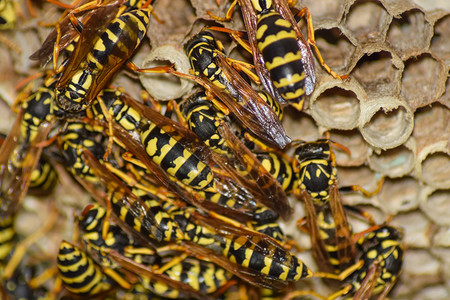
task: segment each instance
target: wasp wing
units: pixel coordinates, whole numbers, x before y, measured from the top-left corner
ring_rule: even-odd
[[[278,182],[261,164],[255,156],[236,136],[224,122],[219,128],[219,131],[226,139],[228,147],[234,152],[235,156],[249,173],[252,178],[255,182],[256,186],[265,197],[262,197],[262,203],[276,212],[286,219],[293,211],[290,205],[285,192]]]
[[[311,94],[314,88],[316,81],[316,75],[314,61],[312,52],[308,44],[298,26],[286,1],[280,0],[274,0],[274,6],[278,13],[286,20],[290,22],[293,28],[297,35],[297,42],[302,56],[301,61],[302,61],[305,73],[305,91],[306,95]]]
[[[80,65],[92,48],[95,42],[106,29],[109,24],[116,16],[119,10],[118,5],[99,6],[84,26],[74,50],[66,64],[56,87],[58,89],[63,89],[73,76],[75,72],[79,69]]]

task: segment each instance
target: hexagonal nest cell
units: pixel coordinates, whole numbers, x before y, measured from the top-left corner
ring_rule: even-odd
[[[292,139],[311,141],[323,137],[329,132],[331,140],[349,148],[349,154],[335,147],[340,187],[356,184],[367,190],[374,190],[382,177],[385,181],[380,192],[372,197],[366,197],[357,192],[343,195],[345,203],[378,212],[377,222],[383,222],[391,216],[391,224],[404,227],[406,248],[403,271],[395,287],[389,295],[389,299],[450,299],[450,293],[450,65],[450,1],[402,0],[305,0],[297,2],[295,10],[309,6],[318,47],[326,64],[340,75],[350,75],[344,79],[334,78],[315,60],[317,80],[314,90],[306,98],[304,111],[299,112],[288,106],[283,124]],[[173,63],[178,71],[178,58],[171,51],[184,53],[183,44],[205,26],[219,25],[238,30],[243,30],[242,14],[237,4],[231,22],[213,20],[208,13],[223,17],[232,1],[198,0],[154,0],[154,13],[145,43],[132,61],[139,66],[146,62],[147,51],[163,48],[156,60]],[[50,30],[40,25],[57,21],[61,13],[53,4],[21,0],[22,8],[16,28],[0,32],[0,92],[2,116],[11,116],[10,107],[23,90],[31,90],[25,78],[40,71],[40,67],[27,58],[38,48]],[[19,234],[28,235],[29,231],[24,224],[36,227],[42,226],[49,214],[38,214],[42,210],[51,210],[54,206],[60,212],[52,233],[41,239],[30,249],[37,252],[47,248],[44,257],[55,257],[55,246],[46,245],[58,239],[72,240],[73,212],[81,212],[89,197],[67,174],[62,176],[56,192],[43,200],[34,196],[25,199],[18,219],[22,225],[17,228]],[[151,82],[159,93],[176,92],[184,96],[192,91],[191,86],[178,89],[183,81],[168,79],[164,76],[157,79],[169,81],[160,88],[157,80]],[[135,73],[122,70],[120,75],[112,81],[112,86],[124,80],[137,95],[143,88]],[[290,235],[305,237],[297,228],[292,219],[283,227]],[[229,51],[246,52],[227,35],[223,34]],[[3,117],[0,128],[8,130],[14,118]],[[305,21],[300,21],[301,30],[307,38]],[[24,2],[30,2],[36,17],[31,12]],[[320,289],[330,290],[319,285],[317,292],[322,294]],[[20,90],[14,88],[20,83]]]

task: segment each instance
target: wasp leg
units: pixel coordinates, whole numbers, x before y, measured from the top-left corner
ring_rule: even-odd
[[[2,34],[0,34],[0,43],[2,43],[12,50],[16,52],[17,54],[21,54],[22,53],[22,49],[10,40],[5,36]]]
[[[169,71],[173,70],[173,68],[174,64],[167,66],[163,66],[148,68],[141,68],[137,67],[134,63],[130,62],[126,63],[126,65],[129,69],[130,69],[137,72],[148,73],[172,73]]]
[[[372,196],[377,194],[381,191],[384,181],[384,177],[383,177],[378,181],[377,186],[377,188],[373,191],[368,191],[362,188],[361,186],[357,185],[356,185],[341,187],[339,189],[340,192],[346,192],[357,191],[361,192],[364,196],[368,197],[372,197]]]
[[[49,217],[42,227],[37,230],[25,239],[18,243],[13,254],[4,269],[3,278],[8,280],[12,276],[15,270],[19,264],[22,258],[25,254],[29,247],[42,237],[49,231],[52,229],[59,215],[57,208],[53,206]]]
[[[233,67],[239,71],[241,71],[251,78],[252,81],[259,85],[261,84],[261,82],[259,78],[251,69],[254,69],[254,66],[251,64],[247,63],[237,60],[229,58],[227,58],[227,60]]]
[[[313,48],[318,60],[322,67],[331,75],[335,78],[340,78],[338,79],[344,80],[349,78],[349,75],[339,75],[332,70],[331,69],[324,61],[316,44],[314,33],[314,29],[313,28],[311,15],[309,9],[305,7],[297,13],[295,17],[301,18],[305,17],[307,23],[308,33],[308,42]]]
[[[350,212],[362,217],[368,221],[370,225],[375,225],[376,223],[372,216],[368,213],[359,208],[348,205],[343,205],[346,211],[350,211]]]
[[[232,30],[227,28],[215,26],[211,26],[211,27],[204,28],[207,29],[215,31],[227,33],[231,35],[231,37],[249,53],[252,54],[252,49],[249,43],[243,39],[241,38],[244,36],[244,32],[235,30]]]
[[[234,9],[238,1],[236,0],[234,0],[231,4],[224,18],[219,17],[213,14],[213,13],[209,11],[205,12],[213,19],[219,21],[227,21],[231,20]]]
[[[33,278],[32,277],[28,283],[29,285],[32,289],[35,289],[41,286],[47,281],[52,278],[57,277],[55,276],[58,272],[58,270],[56,266],[52,267],[47,269],[37,276]]]
[[[173,259],[168,262],[162,266],[154,269],[154,272],[157,274],[161,274],[163,273],[174,266],[180,263],[188,257],[187,253],[184,253],[179,256],[177,256]]]
[[[133,285],[126,280],[119,274],[114,270],[110,268],[102,268],[102,271],[111,278],[119,285],[123,288],[127,290],[131,289]]]

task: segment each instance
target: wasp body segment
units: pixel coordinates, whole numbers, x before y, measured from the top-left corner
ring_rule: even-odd
[[[16,234],[14,229],[13,216],[9,216],[3,219],[0,219],[0,263],[2,264],[6,262],[8,257],[11,253],[14,247]]]
[[[14,28],[16,24],[17,20],[17,15],[15,10],[13,1],[9,0],[1,0],[0,3],[0,30],[5,30]]]
[[[337,184],[337,174],[334,159],[334,155],[330,146],[330,141],[326,140],[319,140],[315,142],[301,143],[296,149],[294,155],[295,159],[293,167],[297,177],[295,192],[301,199],[305,207],[306,214],[306,218],[313,248],[313,254],[321,268],[338,272],[343,270],[353,263],[356,251],[352,236],[353,236],[352,229],[348,222],[346,214],[344,210]]]
[[[231,277],[230,273],[212,263],[194,259],[187,258],[162,273],[174,281],[183,283],[204,294],[211,294],[217,291],[221,287],[227,284]],[[143,286],[146,287],[157,295],[173,299],[185,298],[182,291],[173,288],[162,282],[151,280],[148,278],[143,277],[142,280]]]
[[[257,18],[258,16],[256,37],[258,48],[262,55],[266,67],[270,74],[271,79],[275,87],[286,102],[291,103],[299,110],[302,108],[305,94],[304,80],[305,76],[302,60],[301,51],[297,42],[297,36],[290,23],[286,20],[277,12],[273,8],[265,7],[261,11],[257,11]],[[254,1],[251,1],[255,7]]]
[[[288,193],[292,192],[296,176],[293,171],[292,167],[292,163],[285,158],[269,151],[268,153],[260,153],[256,154],[257,159],[261,162],[262,166],[279,182],[285,192]]]
[[[150,17],[150,9],[141,10],[137,9],[125,13],[113,20],[102,34],[98,38],[94,44],[91,51],[81,60],[77,57],[71,56],[61,77],[57,84],[56,91],[56,102],[59,107],[68,112],[78,112],[86,109],[97,95],[105,86],[109,80],[133,53],[140,43],[146,33]],[[82,43],[83,39],[81,37],[76,47],[83,47]],[[76,60],[80,61],[76,65]]]
[[[105,118],[104,113],[101,108],[100,101],[103,101],[104,105],[109,110],[107,111],[117,124],[127,131],[132,134],[136,134],[141,128],[143,119],[140,113],[130,106],[125,103],[122,99],[123,94],[120,90],[114,89],[104,89],[96,98],[92,103],[92,106],[86,111],[86,115],[91,119],[104,120]]]
[[[153,161],[159,165],[171,176],[175,177],[183,183],[197,190],[204,190],[213,186],[214,176],[209,166],[199,159],[200,155],[195,152],[190,151],[180,143],[173,137],[166,133],[163,129],[152,123],[144,126],[141,135],[142,142],[145,146],[146,151]]]
[[[242,126],[267,143],[278,148],[284,148],[290,141],[276,114],[268,105],[239,73],[239,72],[230,66],[223,52],[223,47],[214,37],[210,32],[202,31],[191,39],[186,45],[185,49],[190,61],[193,72],[198,78],[195,80],[213,93],[223,104],[216,106],[219,108],[224,105],[228,110],[232,112],[236,119]]]
[[[72,122],[67,125],[66,129],[58,138],[58,143],[64,160],[72,174],[81,177],[89,182],[98,183],[98,178],[91,169],[89,165],[88,166],[82,157],[83,150],[87,149],[93,153],[95,157],[101,158],[105,152],[104,146],[106,138],[101,133],[103,128],[96,128],[91,125],[79,122]]]
[[[403,260],[403,234],[399,229],[387,225],[383,225],[378,229],[369,233],[358,241],[358,246],[362,252],[362,256],[358,259],[363,262],[363,265],[349,276],[346,281],[352,286],[347,294],[351,294],[360,299],[368,299],[372,295],[383,293],[385,297],[400,274]]]
[[[216,109],[213,105],[207,98],[205,92],[199,92],[188,99],[183,105],[183,112],[187,122],[188,127],[199,136],[202,141],[211,149],[217,153],[225,155],[229,154],[229,149],[225,146],[226,139],[219,133],[218,128],[222,122],[227,122],[228,119],[225,114]]]
[[[101,268],[93,262],[94,261],[81,250],[75,246],[65,241],[62,241],[58,255],[57,264],[61,280],[62,280],[66,289],[75,294],[82,295],[96,295],[111,289],[112,286],[109,279],[102,272]]]

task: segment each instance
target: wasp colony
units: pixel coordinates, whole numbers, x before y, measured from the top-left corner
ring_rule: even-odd
[[[255,0],[130,0],[22,1],[0,0],[0,91],[2,118],[0,125],[0,255],[1,299],[387,299],[448,299],[450,295],[449,223],[450,205],[450,79],[450,7],[445,1]]]

